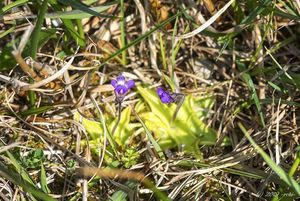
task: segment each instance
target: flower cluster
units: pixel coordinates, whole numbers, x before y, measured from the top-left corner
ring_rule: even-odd
[[[125,77],[123,75],[119,75],[116,79],[112,79],[111,81],[111,85],[114,87],[114,91],[116,96],[116,100],[119,102],[122,102],[126,94],[131,88],[135,87],[135,83],[134,80],[130,80],[126,81]],[[182,95],[183,94],[172,93],[165,91],[162,87],[158,87],[157,89],[157,93],[162,103],[167,104],[173,103],[177,103],[178,101],[177,99],[181,97]]]

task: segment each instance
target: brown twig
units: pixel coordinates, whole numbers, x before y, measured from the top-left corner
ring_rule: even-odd
[[[42,78],[38,76],[34,70],[32,70],[22,57],[19,51],[15,50],[12,53],[15,59],[23,71],[24,72],[27,74],[36,81],[41,81],[42,79]]]
[[[142,182],[148,181],[144,174],[137,172],[132,172],[123,170],[113,169],[105,169],[90,167],[84,167],[82,168],[77,168],[76,171],[79,176],[88,177],[92,177],[96,175],[100,177],[109,178],[113,178],[117,177],[117,178],[134,180]]]

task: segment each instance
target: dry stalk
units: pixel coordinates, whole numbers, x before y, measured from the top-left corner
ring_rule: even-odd
[[[40,81],[43,79],[39,77],[35,72],[35,71],[32,70],[22,57],[19,51],[18,50],[14,50],[13,52],[12,50],[12,53],[15,59],[20,66],[24,73],[27,74],[36,81]],[[26,86],[22,87],[25,88],[26,88]]]
[[[144,174],[137,172],[132,172],[123,170],[98,168],[88,167],[84,167],[82,168],[77,168],[76,171],[79,176],[88,177],[92,177],[95,175],[96,175],[102,178],[112,178],[110,179],[116,178],[134,180],[139,181],[144,183],[149,181],[145,176]]]

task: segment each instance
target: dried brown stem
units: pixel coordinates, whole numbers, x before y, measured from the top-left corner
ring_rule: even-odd
[[[20,53],[20,52],[15,50],[15,51],[12,52],[13,55],[15,59],[20,66],[23,71],[36,81],[40,81],[43,79],[41,78],[36,74],[34,70],[32,70],[22,57]]]
[[[92,177],[96,175],[100,177],[109,178],[113,178],[117,177],[117,178],[134,180],[139,181],[144,183],[148,181],[144,174],[137,172],[132,172],[123,170],[111,169],[104,169],[89,167],[82,167],[84,168],[79,168],[75,171],[77,172],[79,176],[88,177]]]

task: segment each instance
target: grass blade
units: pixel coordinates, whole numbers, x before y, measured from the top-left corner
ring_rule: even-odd
[[[51,192],[49,188],[48,189],[47,181],[46,172],[43,164],[41,164],[40,177],[40,182],[42,191],[46,193],[50,193]]]
[[[145,39],[151,35],[154,32],[159,29],[164,27],[167,24],[175,19],[179,16],[185,11],[183,10],[179,12],[166,20],[164,22],[160,23],[152,29],[147,32],[143,35],[142,35],[126,45],[119,50],[109,56],[100,66],[100,67],[106,64],[106,62],[107,62],[120,54],[124,51],[128,49],[130,47],[137,44],[141,41]]]
[[[2,8],[3,13],[4,13],[10,10],[15,7],[26,4],[28,1],[29,0],[16,0],[18,1],[12,2],[6,6]]]
[[[126,46],[126,40],[125,23],[125,9],[124,0],[120,0],[120,10],[121,8],[120,14],[121,18],[120,23],[121,39],[121,48]],[[127,62],[126,59],[126,51],[123,51],[122,54],[122,64],[125,66]]]
[[[8,168],[7,165],[3,164],[0,160],[0,175],[5,178],[17,185],[23,188],[24,191],[30,193],[35,197],[41,200],[46,201],[56,201],[56,200],[40,190],[32,184],[21,177],[19,173],[15,172],[12,168]]]
[[[290,167],[289,176],[293,176],[294,174],[297,170],[297,169],[300,164],[300,146],[296,147],[299,148],[295,151],[297,152],[296,155],[296,159],[295,159],[293,164],[291,168]]]
[[[264,116],[262,110],[261,104],[257,94],[256,91],[253,81],[251,77],[248,73],[244,73],[243,76],[243,77],[252,93],[252,98],[250,99],[253,99],[257,108],[263,127],[265,127],[265,123]],[[238,68],[242,71],[246,70],[245,65],[245,64],[239,61],[237,61]]]
[[[15,30],[15,26],[12,26],[12,27],[4,31],[0,32],[0,39],[7,35],[8,34],[14,31]]]
[[[102,125],[104,134],[104,137],[106,134],[107,138],[107,139],[111,146],[115,155],[115,156],[118,160],[119,161],[121,160],[119,156],[119,154],[117,148],[117,144],[114,139],[110,132],[109,131],[109,130],[106,123],[105,118],[101,109],[98,105],[96,101],[92,96],[91,98],[92,100],[94,105],[98,112],[100,117],[100,121]]]
[[[279,166],[273,161],[263,149],[259,147],[256,143],[251,137],[245,128],[241,123],[238,123],[238,125],[241,130],[252,145],[260,154],[263,158],[265,161],[280,178],[290,187],[296,192],[299,197],[300,195],[300,185]]]
[[[92,15],[89,13],[84,12],[80,10],[73,10],[71,11],[58,11],[54,13],[49,13],[45,15],[46,18],[55,19],[55,18],[66,19],[82,19],[91,17]],[[111,3],[106,5],[91,8],[89,9],[99,13],[103,12],[108,9],[113,5],[116,3],[114,2]]]
[[[110,16],[101,14],[95,11],[79,1],[73,0],[58,0],[63,3],[71,6],[75,8],[91,15],[91,16],[95,16],[107,18],[114,18],[114,16]]]
[[[21,112],[17,114],[23,117],[26,117],[32,115],[37,115],[48,111],[54,108],[54,106],[43,106],[36,108],[32,108]]]
[[[48,0],[44,0],[42,4],[41,8],[38,15],[38,19],[36,23],[35,27],[32,34],[32,38],[35,40],[31,40],[30,49],[30,55],[35,61],[38,47],[39,44],[38,44],[42,25],[44,21],[45,14],[48,7]],[[31,108],[35,108],[36,96],[35,92],[29,90],[28,95]],[[31,77],[30,79],[30,83],[33,83],[34,81]]]
[[[36,40],[39,38],[42,25],[44,21],[45,14],[47,9],[48,0],[44,0],[42,5],[39,11],[37,23],[36,21],[36,24],[32,34],[32,38],[35,40],[31,40],[31,46],[30,51],[31,49],[30,56],[35,60],[38,47],[38,41],[40,40]]]
[[[158,154],[160,158],[160,159],[165,160],[166,160],[166,159],[162,150],[158,143],[156,142],[150,131],[142,120],[139,116],[135,111],[133,107],[133,111],[139,121],[142,125],[146,133],[148,138],[154,147],[154,148]]]

